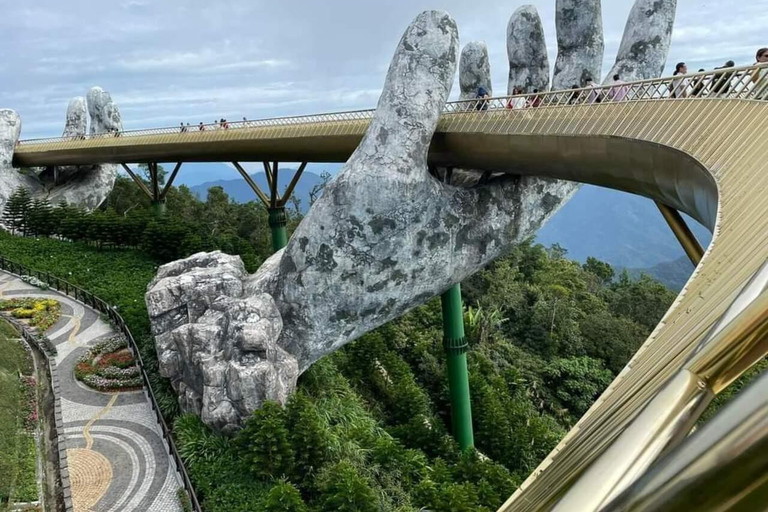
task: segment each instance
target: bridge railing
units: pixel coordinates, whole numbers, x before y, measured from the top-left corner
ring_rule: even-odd
[[[455,101],[446,104],[443,111],[448,114],[481,111],[520,110],[537,107],[567,107],[577,105],[668,99],[678,101],[703,98],[716,99],[768,99],[768,64],[718,69],[710,71],[630,82],[613,83],[591,87],[574,87],[566,90],[531,92],[525,94]],[[214,130],[232,130],[320,123],[348,122],[373,119],[374,109],[343,112],[272,118],[257,120],[244,120],[232,122],[190,125],[121,131],[79,136],[19,140],[19,146],[82,140],[169,134],[182,134],[187,135]]]
[[[163,437],[167,444],[169,454],[175,463],[177,470],[181,476],[183,485],[194,511],[201,512],[201,508],[190,479],[172,436],[171,431],[164,418],[158,404],[147,373],[137,344],[129,328],[119,313],[105,301],[90,292],[46,272],[39,271],[0,256],[0,269],[20,276],[27,275],[35,277],[49,286],[106,315],[114,326],[125,336],[129,347],[138,364],[148,400],[154,412]]]

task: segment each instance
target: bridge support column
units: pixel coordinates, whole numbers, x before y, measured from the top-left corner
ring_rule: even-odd
[[[657,201],[655,203],[677,239],[694,266],[698,265],[704,254],[704,250],[678,211]]]
[[[466,354],[468,347],[465,336],[460,284],[456,284],[441,295],[444,336],[444,347],[446,354],[453,434],[462,450],[474,447],[472,419]]]
[[[154,215],[158,217],[165,215],[166,211],[166,204],[165,199],[160,199],[158,200],[153,200],[151,204]]]
[[[288,241],[286,226],[287,220],[284,207],[277,207],[273,208],[268,208],[269,224],[271,231],[272,244],[274,253],[278,251],[286,246]]]
[[[285,205],[292,195],[298,181],[306,168],[307,162],[302,162],[281,197],[278,186],[279,171],[277,162],[263,162],[267,183],[269,187],[268,194],[264,192],[242,166],[237,162],[232,162],[233,165],[267,209],[269,217],[273,249],[276,252],[285,247],[288,242],[286,226],[287,220],[285,210]]]

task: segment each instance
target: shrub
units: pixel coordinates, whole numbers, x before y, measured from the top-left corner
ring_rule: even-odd
[[[319,477],[321,493],[320,498],[321,510],[329,512],[378,512],[378,502],[375,495],[368,482],[359,474],[351,463],[346,460],[325,468]]]
[[[264,402],[261,408],[254,411],[252,417],[248,419],[244,427],[237,435],[237,442],[245,451],[244,456],[249,461],[252,472],[260,478],[265,479],[277,478],[292,475],[294,467],[294,451],[291,445],[289,432],[286,425],[286,413],[280,405],[274,402]]]
[[[275,484],[268,493],[264,501],[262,510],[265,512],[306,512],[307,508],[297,488],[291,484],[283,480]]]
[[[316,472],[320,470],[329,458],[330,450],[331,435],[324,423],[316,406],[303,392],[298,391],[290,400],[287,406],[287,424],[290,434],[290,440],[295,456],[295,469],[300,479],[311,480]]]

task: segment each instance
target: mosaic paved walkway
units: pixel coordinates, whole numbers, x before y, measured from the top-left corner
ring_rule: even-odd
[[[99,314],[72,299],[53,290],[44,291],[26,284],[17,277],[0,271],[0,298],[31,296],[52,297],[61,302],[62,318],[45,333],[57,347],[58,354],[56,359],[59,373],[61,405],[67,443],[67,457],[75,512],[175,512],[181,510],[176,494],[181,482],[168,456],[153,412],[142,392],[101,393],[87,388],[75,381],[73,372],[77,359],[87,347],[114,334],[110,325],[101,320]]]

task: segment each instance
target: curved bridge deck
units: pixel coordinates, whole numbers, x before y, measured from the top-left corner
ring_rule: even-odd
[[[537,510],[553,504],[574,478],[612,442],[673,374],[684,367],[698,344],[768,258],[768,160],[765,156],[768,127],[768,102],[755,99],[754,89],[736,90],[726,96],[669,100],[657,98],[670,81],[633,83],[629,96],[621,101],[594,103],[583,98],[573,105],[572,92],[549,93],[560,98],[528,109],[511,110],[500,100],[493,100],[488,111],[477,111],[461,103],[449,104],[439,124],[430,153],[430,163],[570,180],[614,188],[646,196],[691,215],[713,231],[713,240],[691,278],[657,328],[610,387],[517,492],[505,509],[518,511]],[[354,150],[370,122],[372,110],[352,113],[261,122],[239,129],[149,133],[136,133],[83,140],[29,141],[18,146],[15,157],[20,165],[82,164],[99,162],[276,160],[291,161],[345,161]],[[654,86],[656,93],[643,96],[635,93],[648,83]]]

